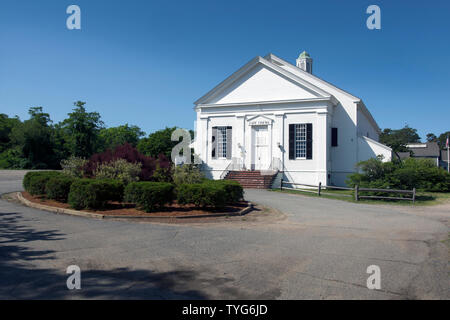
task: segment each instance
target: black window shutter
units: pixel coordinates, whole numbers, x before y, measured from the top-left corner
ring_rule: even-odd
[[[312,149],[312,125],[313,124],[310,123],[306,124],[306,159],[312,159],[313,150]]]
[[[216,136],[217,138],[217,127],[212,127],[212,133],[211,150],[211,156],[213,159],[217,158],[216,155],[216,151],[217,141]]]
[[[232,157],[232,127],[230,126],[228,126],[226,130],[226,137],[227,141],[226,152],[226,157],[227,159],[231,159]]]
[[[295,159],[295,152],[294,148],[295,144],[295,124],[289,124],[289,159]]]
[[[338,146],[338,129],[336,128],[332,128],[331,141],[331,146],[334,147]]]

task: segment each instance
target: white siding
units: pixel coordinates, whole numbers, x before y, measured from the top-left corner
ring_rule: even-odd
[[[302,99],[313,98],[316,96],[306,90],[301,88],[290,80],[281,76],[261,65],[257,65],[247,74],[233,84],[218,96],[212,99],[211,103],[221,104],[230,103],[238,103],[258,101],[272,101],[281,100]]]
[[[256,116],[263,117],[269,121],[270,157],[280,159],[285,180],[310,184],[324,184],[345,185],[345,180],[348,174],[355,172],[357,162],[381,154],[387,159],[391,158],[390,149],[378,143],[377,127],[369,120],[367,115],[357,107],[359,99],[291,65],[276,65],[302,79],[301,84],[287,78],[265,64],[258,63],[228,87],[211,93],[197,108],[197,134],[196,151],[204,162],[209,176],[218,179],[231,160],[221,160],[211,159],[211,127],[216,126],[233,126],[232,156],[241,159],[249,170],[252,164],[252,128],[248,121]],[[313,159],[289,160],[289,123],[313,123]],[[327,100],[319,100],[319,95],[306,88],[303,81],[309,82],[309,86],[333,96]],[[331,127],[338,128],[338,147],[331,147]],[[371,139],[357,137],[368,135]],[[283,99],[289,103],[280,103]],[[237,146],[242,146],[242,152]]]
[[[368,119],[366,115],[359,109],[358,108],[357,115],[357,122],[358,124],[357,129],[358,127],[357,132],[358,136],[365,136],[376,141],[379,141],[379,135],[377,130],[373,125]]]
[[[382,155],[383,157],[383,161],[391,161],[392,155],[392,149],[369,138],[364,136],[358,138],[358,161],[362,161],[377,157],[377,156]]]

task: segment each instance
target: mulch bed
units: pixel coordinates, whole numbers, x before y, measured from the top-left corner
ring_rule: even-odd
[[[114,202],[109,202],[104,209],[96,210],[84,209],[83,211],[101,214],[103,215],[120,216],[131,216],[166,217],[189,216],[208,215],[222,213],[228,213],[230,214],[237,213],[248,206],[248,201],[241,201],[235,204],[227,206],[222,209],[205,209],[196,207],[192,205],[180,205],[175,202],[170,205],[166,206],[163,210],[155,212],[148,213],[144,211],[137,209],[134,204]],[[22,196],[29,201],[40,204],[59,208],[72,209],[69,204],[47,199],[41,196],[33,196],[26,192],[22,192]]]

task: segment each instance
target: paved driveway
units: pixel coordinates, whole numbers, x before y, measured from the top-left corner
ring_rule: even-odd
[[[429,208],[413,208],[364,205],[257,190],[246,190],[246,197],[254,202],[274,208],[282,212],[259,211],[244,218],[223,220],[217,223],[198,224],[194,223],[183,224],[139,223],[120,221],[101,221],[44,212],[0,199],[0,299],[26,298],[131,298],[164,299],[182,298],[257,299],[367,299],[449,298],[448,249],[442,242],[448,235],[449,208],[444,206]],[[0,193],[20,190],[23,172],[0,171]],[[82,273],[82,290],[69,291],[66,287],[66,267],[73,264],[80,266]],[[381,269],[381,290],[369,290],[366,286],[367,275],[366,270],[369,265],[378,265]]]

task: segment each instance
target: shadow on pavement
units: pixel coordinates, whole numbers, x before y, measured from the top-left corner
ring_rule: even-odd
[[[210,297],[200,289],[195,290],[191,288],[198,288],[213,287],[223,294],[233,296],[239,295],[235,289],[226,285],[234,279],[223,277],[214,277],[210,274],[207,279],[202,279],[197,271],[190,271],[178,270],[167,272],[155,272],[148,270],[134,270],[127,268],[119,268],[111,270],[86,270],[81,272],[81,290],[67,290],[66,281],[69,276],[64,270],[36,267],[34,262],[48,261],[47,266],[57,265],[54,255],[55,250],[35,250],[27,246],[32,242],[38,241],[45,243],[38,246],[46,248],[45,241],[60,241],[65,239],[65,235],[56,230],[40,231],[21,225],[22,215],[18,213],[0,213],[0,299],[206,299]]]

